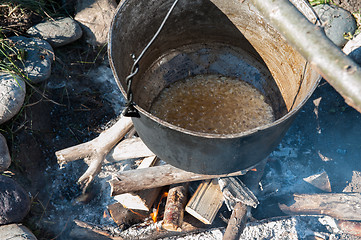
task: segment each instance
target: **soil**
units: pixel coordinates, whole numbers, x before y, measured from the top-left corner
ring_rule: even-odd
[[[98,187],[95,183],[93,188],[96,195],[92,195],[86,200],[90,205],[73,202],[82,192],[76,184],[76,180],[85,170],[87,166],[81,161],[67,165],[66,174],[60,170],[54,152],[93,139],[109,124],[119,116],[119,111],[114,108],[114,103],[106,97],[103,83],[92,80],[89,73],[100,68],[108,69],[106,49],[98,49],[86,44],[83,38],[76,42],[67,46],[55,49],[56,60],[53,66],[51,78],[44,83],[36,85],[36,91],[29,87],[26,102],[20,114],[10,122],[0,126],[0,132],[6,137],[12,157],[13,162],[7,174],[20,183],[32,195],[32,203],[30,212],[25,220],[24,224],[30,228],[39,239],[67,239],[66,230],[71,218],[59,220],[53,217],[56,212],[64,216],[68,214],[60,206],[59,202],[70,205],[76,205],[74,209],[80,213],[89,205],[96,209],[98,202],[98,195],[106,193],[97,193]],[[299,116],[279,147],[278,152],[283,151],[282,146],[291,149],[297,147],[299,153],[311,152],[302,161],[300,153],[297,158],[288,158],[283,164],[291,167],[286,171],[278,161],[271,161],[268,171],[268,179],[264,181],[264,185],[273,187],[271,179],[280,178],[289,181],[284,175],[294,169],[295,173],[292,178],[306,166],[316,169],[325,169],[331,172],[338,168],[342,168],[346,171],[334,173],[331,179],[334,191],[342,191],[346,181],[350,181],[353,170],[361,170],[353,167],[358,164],[358,158],[360,137],[351,134],[361,131],[359,121],[359,113],[346,105],[343,100],[325,81],[316,91]],[[20,32],[39,20],[35,15],[35,21],[30,13],[26,13],[24,20],[6,19],[0,18],[0,22],[6,24],[20,24],[22,27],[11,30]],[[361,2],[357,0],[334,0],[347,10],[354,12],[361,9]],[[322,97],[319,119],[312,115],[314,108],[313,100]],[[320,155],[339,160],[327,162],[319,160]],[[262,211],[262,205],[255,214],[262,218],[267,217]],[[264,193],[265,205],[269,208],[267,194]],[[100,214],[105,210],[99,207],[95,214]],[[323,134],[318,133],[317,126],[322,128]],[[120,105],[123,101],[116,98]],[[283,188],[283,194],[289,189]],[[346,135],[348,141],[344,141]]]
[[[341,7],[347,10],[352,13],[361,11],[361,2],[358,0],[333,0],[332,2]]]

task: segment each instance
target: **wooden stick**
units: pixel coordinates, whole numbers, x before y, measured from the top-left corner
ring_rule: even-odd
[[[259,191],[258,186],[259,182],[262,178],[267,161],[267,159],[265,159],[255,166],[255,171],[250,171],[246,174],[242,176],[237,177],[237,181],[242,188],[242,184],[249,187],[244,193],[249,194],[246,199],[247,201],[242,202],[242,198],[237,202],[234,208],[231,216],[228,223],[223,239],[226,240],[238,240],[240,237],[248,220],[248,214],[251,210],[251,206],[244,204],[244,202],[252,205],[254,200],[255,196],[251,197],[252,194],[248,193],[252,191],[254,195]],[[248,198],[253,199],[253,200],[249,200]],[[257,203],[259,201],[256,199]]]
[[[238,202],[234,207],[233,211],[228,223],[225,233],[223,237],[223,240],[232,240],[239,239],[239,237],[243,231],[246,225],[248,218],[247,213],[250,209],[250,207],[240,202]]]
[[[193,216],[199,220],[206,224],[212,224],[215,217],[223,203],[224,199],[223,200],[223,195],[219,187],[217,179],[213,179],[204,182],[200,184],[195,193],[194,193],[186,207],[186,211]]]
[[[147,189],[133,192],[125,193],[118,195],[114,196],[114,199],[121,203],[125,208],[138,210],[149,211],[160,192],[161,188],[153,188],[151,189]],[[152,157],[145,158],[142,162],[137,169],[141,169],[150,167],[154,165],[158,157],[154,156],[150,156]]]
[[[310,214],[327,215],[337,219],[344,220],[350,220],[361,221],[361,208],[358,206],[361,206],[361,193],[326,193],[324,194],[294,194],[292,199],[290,199],[289,203],[283,204],[279,204],[280,209],[285,213],[291,215],[306,214]]]
[[[123,160],[130,159],[148,157],[154,155],[154,154],[143,142],[138,136],[137,138],[133,138],[125,139],[120,142],[110,151],[106,157],[106,161],[111,162],[115,162]]]
[[[131,118],[125,117],[122,116],[113,126],[103,132],[96,138],[88,142],[84,143],[65,149],[55,152],[56,156],[60,165],[67,164],[65,163],[83,158],[89,158],[90,163],[88,168],[86,172],[79,178],[78,182],[84,186],[84,189],[86,189],[95,176],[99,173],[103,161],[108,153],[114,146],[118,142],[122,139],[131,128],[133,124],[132,123]]]
[[[96,227],[89,224],[85,222],[78,220],[75,219],[74,222],[76,227],[72,229],[70,233],[70,237],[74,238],[78,238],[92,240],[107,240],[105,239],[112,240],[123,240],[123,238],[121,237],[114,237],[105,231],[97,229]]]
[[[163,220],[162,227],[167,230],[170,231],[182,231],[181,227],[183,222],[184,210],[184,208],[186,204],[188,187],[188,183],[184,183],[180,184],[175,184],[171,185],[168,193]]]
[[[337,220],[337,226],[342,232],[350,234],[356,236],[361,237],[361,223],[359,222],[347,221],[343,220],[339,220],[338,222]]]
[[[174,167],[170,165],[164,165],[162,166],[156,166],[144,169],[138,169],[121,172],[116,174],[113,179],[109,181],[111,188],[111,195],[114,196],[123,193],[164,186],[178,183],[194,181],[216,178],[221,177],[242,175],[247,171],[240,171],[232,173],[227,174],[215,175],[199,174],[185,171]]]

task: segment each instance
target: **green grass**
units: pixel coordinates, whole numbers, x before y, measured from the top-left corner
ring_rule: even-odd
[[[313,6],[315,6],[321,4],[333,4],[333,1],[331,0],[309,0],[309,3]]]

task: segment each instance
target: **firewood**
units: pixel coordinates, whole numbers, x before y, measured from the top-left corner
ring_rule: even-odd
[[[163,228],[169,231],[182,231],[181,227],[183,223],[184,209],[186,203],[187,197],[188,183],[184,183],[180,184],[175,184],[171,185],[168,193],[162,225]]]
[[[85,190],[89,185],[90,183],[99,172],[101,168],[102,163],[109,152],[127,133],[131,129],[133,125],[131,119],[127,117],[122,116],[113,126],[108,129],[104,131],[96,138],[88,142],[84,143],[71,147],[55,152],[59,164],[62,165],[72,161],[84,158],[88,158],[90,163],[88,168],[84,174],[78,179],[78,183],[82,184]]]
[[[72,239],[77,239],[98,240],[123,240],[123,238],[121,237],[116,237],[112,236],[108,233],[105,231],[96,228],[96,227],[89,224],[85,222],[78,220],[74,220],[75,225],[69,234]]]
[[[212,224],[215,217],[223,203],[223,195],[219,187],[217,179],[213,179],[201,183],[191,198],[189,202],[186,207],[186,211],[193,216],[201,221],[206,224]]]
[[[134,224],[142,222],[148,217],[149,217],[149,212],[144,211],[132,210],[125,208],[119,203],[115,203],[113,204],[112,204],[107,207],[110,214],[110,215],[114,221],[121,229],[125,227],[126,226],[130,226]]]
[[[358,207],[361,206],[361,193],[325,193],[323,194],[294,194],[292,199],[289,200],[289,203],[283,204],[279,204],[280,209],[285,213],[290,215],[301,214],[308,214],[327,215],[337,219],[346,220],[350,220],[361,221],[361,208]]]
[[[257,164],[254,169],[256,171],[248,171],[245,175],[237,177],[237,179],[228,180],[228,183],[232,183],[230,185],[234,187],[233,190],[228,192],[235,194],[231,195],[233,200],[237,202],[234,207],[233,211],[228,223],[223,239],[226,240],[238,240],[244,229],[249,217],[248,214],[251,210],[251,206],[253,207],[258,205],[258,199],[252,194],[256,194],[259,190],[258,187],[260,179],[262,178],[267,161],[267,158]],[[236,191],[236,186],[243,190]],[[245,187],[248,186],[249,188]]]
[[[342,232],[350,234],[356,236],[361,237],[361,222],[356,222],[350,221],[341,220],[337,221],[337,226]]]
[[[247,171],[240,171],[232,173],[219,175],[215,175],[199,174],[185,171],[177,168],[170,165],[164,165],[162,166],[156,166],[144,169],[138,169],[125,171],[118,173],[113,176],[113,179],[109,181],[111,188],[111,195],[113,196],[124,193],[135,191],[164,186],[172,184],[202,180],[210,179],[214,178],[232,176],[243,175]]]
[[[125,208],[138,210],[149,211],[160,192],[161,188],[157,187],[159,188],[155,188],[138,191],[127,193],[125,193],[114,196],[114,199],[121,203]],[[143,160],[137,169],[140,169],[150,167],[154,165],[157,159],[157,157],[156,156],[152,156],[144,159]]]
[[[257,199],[250,189],[241,181],[239,177],[227,177],[225,178],[220,178],[218,181],[225,200],[225,202],[229,210],[232,211],[237,202],[241,202],[246,205],[249,206],[256,208],[259,203]]]
[[[117,162],[122,160],[139,158],[148,157],[154,155],[154,154],[143,142],[138,136],[137,138],[133,138],[125,139],[118,143],[109,153],[106,157],[106,161],[111,162]]]
[[[238,201],[234,207],[233,211],[228,223],[225,233],[223,237],[223,240],[234,240],[239,239],[239,237],[243,231],[246,225],[248,218],[247,212],[250,210],[250,206],[248,206]]]

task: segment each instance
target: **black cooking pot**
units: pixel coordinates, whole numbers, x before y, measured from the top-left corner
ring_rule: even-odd
[[[251,168],[270,154],[279,143],[291,124],[296,114],[313,92],[319,81],[320,77],[299,53],[292,48],[285,40],[247,1],[213,0],[200,0],[186,1],[180,0],[177,4],[159,35],[139,63],[139,71],[133,80],[131,88],[133,92],[135,105],[140,117],[132,119],[137,132],[146,145],[159,157],[173,166],[189,171],[207,174],[223,174]],[[149,113],[150,106],[161,90],[178,80],[199,74],[216,74],[240,78],[256,87],[265,97],[267,103],[272,106],[276,119],[273,123],[236,134],[210,134],[191,131],[170,124]],[[114,17],[109,35],[109,59],[116,81],[122,92],[126,96],[126,78],[130,73],[133,62],[131,54],[139,55],[157,30],[173,2],[172,0],[122,0]]]

